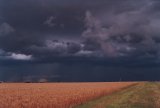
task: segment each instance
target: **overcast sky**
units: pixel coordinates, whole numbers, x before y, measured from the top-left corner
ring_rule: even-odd
[[[160,1],[156,0],[0,0],[0,80],[11,81],[37,81],[43,79],[51,81],[107,81],[130,80],[160,80],[160,70],[159,66],[160,62]]]

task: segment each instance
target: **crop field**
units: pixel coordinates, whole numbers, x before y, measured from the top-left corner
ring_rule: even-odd
[[[102,97],[88,102],[84,104],[80,105],[77,107],[75,108],[160,108],[160,82],[140,82],[140,83],[134,86],[132,86],[122,90],[109,95],[105,96]]]
[[[119,82],[113,83],[105,82],[103,83],[1,83],[0,86],[0,108],[70,108],[75,107],[78,105],[80,105],[92,100],[111,94],[114,92],[119,91],[130,86],[137,84],[136,82]]]

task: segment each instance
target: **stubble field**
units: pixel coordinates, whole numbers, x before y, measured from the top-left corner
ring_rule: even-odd
[[[136,82],[119,82],[113,83],[105,82],[103,83],[4,83],[0,84],[0,108],[71,108],[89,101],[92,100],[96,99],[100,97],[108,95],[116,91],[118,91],[122,89],[136,84]]]

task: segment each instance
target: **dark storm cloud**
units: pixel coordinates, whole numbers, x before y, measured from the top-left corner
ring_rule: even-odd
[[[38,57],[42,58],[40,57],[44,58],[47,58],[52,57],[50,58],[57,56],[57,57],[60,56],[71,56],[80,51],[81,50],[81,46],[80,43],[70,42],[66,41],[52,40],[46,40],[44,45],[42,46],[38,46],[34,45],[28,48],[28,50],[30,50],[32,54],[33,54],[37,57],[40,58]]]
[[[27,32],[37,32],[41,31],[49,33],[56,33],[60,32],[69,33],[71,34],[75,32],[73,31],[79,31],[79,25],[82,25],[80,21],[77,21],[76,17],[79,17],[80,12],[82,16],[81,10],[78,9],[73,7],[73,9],[71,8],[65,7],[63,6],[63,2],[64,1],[60,2],[56,0],[52,1],[52,0],[45,1],[41,0],[31,1],[33,0],[26,0],[20,1],[22,0],[17,0],[15,1],[3,1],[2,5],[3,13],[3,17],[4,15],[6,22],[7,20],[9,24],[10,23],[18,29],[21,29],[22,31],[26,31],[27,28]],[[52,17],[52,16],[56,17],[55,22],[55,27],[49,29],[48,27],[44,26],[44,23],[47,19]],[[61,26],[59,26],[63,24],[67,26],[65,29],[61,29]],[[60,3],[61,3],[61,5],[57,4]]]
[[[41,55],[45,56],[50,55],[56,56],[57,55],[70,55],[74,56],[77,55],[92,54],[110,57],[125,56],[136,55],[143,52],[144,56],[153,54],[158,55],[159,44],[157,38],[159,38],[159,16],[160,18],[158,6],[159,2],[154,0],[144,0],[140,1],[136,0],[122,0],[116,1],[110,0],[106,1],[106,0],[97,1],[85,0],[87,1],[71,0],[66,1],[64,0],[46,0],[48,1],[40,0],[33,1],[31,0],[23,0],[9,1],[1,0],[1,9],[0,14],[1,18],[0,31],[0,48],[8,52],[31,55],[35,56],[37,55]],[[48,40],[55,40],[55,38],[62,39],[57,42],[55,46],[53,41],[51,45],[47,44]],[[74,42],[67,42],[66,39],[70,39],[75,38]],[[62,46],[63,41],[66,41]],[[79,41],[80,38],[83,41]],[[103,54],[96,54],[101,53]]]
[[[77,80],[85,80],[90,76],[94,77],[88,80],[90,81],[96,79],[95,76],[98,76],[97,80],[104,79],[108,74],[108,80],[115,75],[115,79],[119,79],[119,75],[124,71],[131,72],[131,74],[127,73],[123,74],[124,76],[129,78],[133,75],[135,79],[139,76],[146,74],[145,72],[135,73],[131,70],[139,71],[143,71],[150,72],[154,70],[158,72],[160,50],[160,13],[159,0],[84,0],[86,1],[78,0],[5,0],[0,0],[0,70],[2,70],[3,76],[12,76],[14,72],[17,72],[13,79],[18,79],[21,75],[26,77],[18,80],[46,79],[53,80],[54,78],[57,80]],[[49,75],[54,77],[53,79],[48,77]],[[149,70],[145,69],[147,67],[151,67]],[[23,68],[17,66],[21,64]],[[41,71],[46,71],[46,75]],[[32,70],[35,65],[37,67]],[[152,67],[157,68],[152,70]],[[18,71],[23,71],[20,74]],[[101,75],[98,73],[102,71]],[[60,76],[56,78],[53,76]],[[121,71],[117,73],[116,71]],[[5,79],[10,79],[9,77]]]
[[[155,37],[159,37],[159,27],[158,25],[159,13],[156,12],[159,10],[154,10],[153,8],[156,3],[154,3],[156,2],[151,0],[141,1],[132,1],[128,0],[121,3],[117,6],[122,6],[122,7],[113,7],[117,5],[111,5],[114,6],[108,10],[110,11],[103,10],[99,13],[92,12],[90,11],[86,11],[86,15],[85,19],[86,25],[86,31],[83,32],[83,37],[87,39],[88,40],[93,40],[101,46],[101,50],[105,53],[105,55],[114,57],[117,56],[122,56],[127,54],[130,53],[129,55],[137,54],[141,52],[140,50],[143,50],[143,56],[153,54],[153,56],[158,56],[159,50],[159,44],[156,44],[155,39]],[[124,8],[123,5],[125,6]]]
[[[58,59],[57,56],[55,59],[49,62],[49,58],[45,64],[44,60],[43,62],[32,63],[34,62],[29,63],[23,62],[16,62],[15,64],[15,61],[11,64],[0,65],[1,72],[0,73],[0,79],[6,81],[31,81],[36,82],[40,80],[41,79],[46,79],[49,81],[101,81],[121,81],[119,80],[126,81],[134,81],[155,80],[159,80],[159,66],[153,62],[149,60],[144,59],[139,60],[139,65],[137,61],[132,59],[132,62],[122,59],[114,59],[116,60],[110,59],[99,59],[95,60],[92,58],[75,58],[71,57],[69,58],[65,58],[63,57]]]

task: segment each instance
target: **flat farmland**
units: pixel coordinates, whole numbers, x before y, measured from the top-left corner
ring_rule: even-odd
[[[84,104],[78,106],[75,108],[160,108],[160,82],[140,82],[140,83],[134,86],[132,86],[114,93],[102,97],[88,102]]]
[[[113,93],[114,92],[119,91],[130,86],[137,84],[136,82],[117,82],[113,83],[105,82],[103,83],[1,83],[0,86],[0,108],[71,108],[76,106],[87,102]]]

